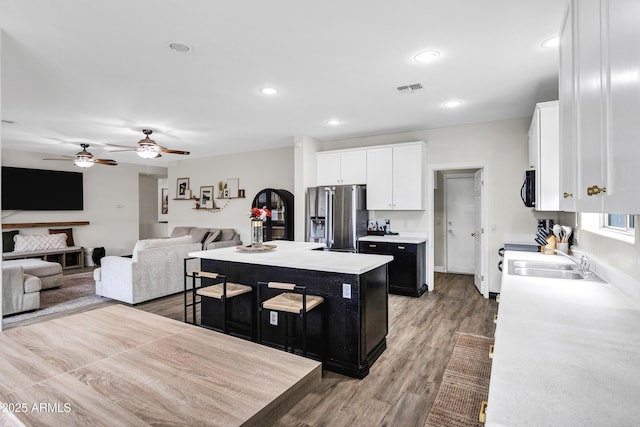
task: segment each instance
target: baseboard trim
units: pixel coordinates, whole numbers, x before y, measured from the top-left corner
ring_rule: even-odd
[[[434,272],[445,273],[446,271],[445,272],[445,267],[443,266],[434,266]]]

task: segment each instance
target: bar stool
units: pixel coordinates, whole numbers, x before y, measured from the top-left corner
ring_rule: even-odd
[[[254,339],[254,327],[255,305],[252,297],[250,311],[251,319],[249,323],[241,323],[230,320],[229,305],[231,299],[246,294],[251,293],[253,290],[251,286],[230,282],[228,282],[226,276],[215,272],[193,271],[191,274],[193,282],[192,288],[194,305],[200,304],[201,308],[201,325],[228,334],[230,327],[247,332],[252,340]],[[217,328],[203,321],[210,306],[208,303],[207,298],[218,300],[221,306],[222,322],[222,328]],[[221,282],[213,285],[196,287],[196,281],[198,278],[205,278],[215,280],[221,280]],[[194,325],[195,323],[195,312],[194,314]]]
[[[306,287],[297,285],[292,283],[272,282],[258,282],[258,299],[259,303],[258,316],[258,342],[262,343],[262,325],[260,313],[264,309],[277,312],[284,314],[285,324],[284,323],[285,332],[284,343],[285,351],[288,351],[290,341],[295,343],[296,337],[288,335],[288,318],[291,314],[300,316],[302,320],[302,347],[303,355],[306,356],[307,352],[307,313],[322,304],[324,300],[322,297],[314,295],[307,295],[306,291]],[[261,287],[266,287],[270,289],[277,289],[286,291],[261,302]],[[292,344],[291,349],[293,353],[294,348]],[[321,335],[324,337],[324,330]]]

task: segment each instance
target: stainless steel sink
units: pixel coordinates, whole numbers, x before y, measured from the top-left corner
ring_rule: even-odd
[[[533,268],[537,269],[558,270],[563,270],[570,271],[574,268],[569,264],[560,264],[549,262],[538,261],[516,260],[510,260],[510,267],[512,264],[514,268]]]
[[[523,276],[528,276],[546,278],[554,278],[575,280],[584,279],[583,275],[576,271],[558,270],[551,269],[533,268],[516,267],[508,273]]]

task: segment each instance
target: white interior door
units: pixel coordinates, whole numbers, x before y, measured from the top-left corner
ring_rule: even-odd
[[[482,287],[482,254],[481,245],[483,236],[482,233],[482,211],[481,207],[482,197],[482,181],[483,183],[482,168],[474,173],[474,206],[475,210],[474,223],[474,230],[473,234],[474,242],[474,283],[479,292],[483,294]]]
[[[475,240],[474,236],[476,216],[475,185],[474,175],[470,174],[463,175],[451,175],[445,176],[445,187],[446,233],[446,268],[449,273],[475,274]]]

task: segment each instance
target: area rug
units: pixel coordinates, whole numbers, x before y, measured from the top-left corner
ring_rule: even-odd
[[[464,334],[459,334],[451,357],[445,370],[442,382],[426,421],[425,426],[434,427],[453,427],[484,426],[479,420],[479,414],[482,402],[487,400],[488,396],[491,365],[491,360],[488,355],[490,345],[493,344],[493,339],[476,335]]]
[[[92,271],[88,272],[63,276],[62,285],[58,288],[44,290],[40,292],[40,308],[45,309],[49,307],[74,300],[86,296],[95,295],[95,283]]]
[[[85,306],[104,302],[106,299],[95,294],[95,283],[93,277],[93,272],[87,272],[78,274],[64,276],[62,284],[60,288],[45,290],[40,292],[41,306],[39,310],[8,316],[2,319],[3,323],[8,324],[54,313],[59,313],[65,311],[74,309]]]

